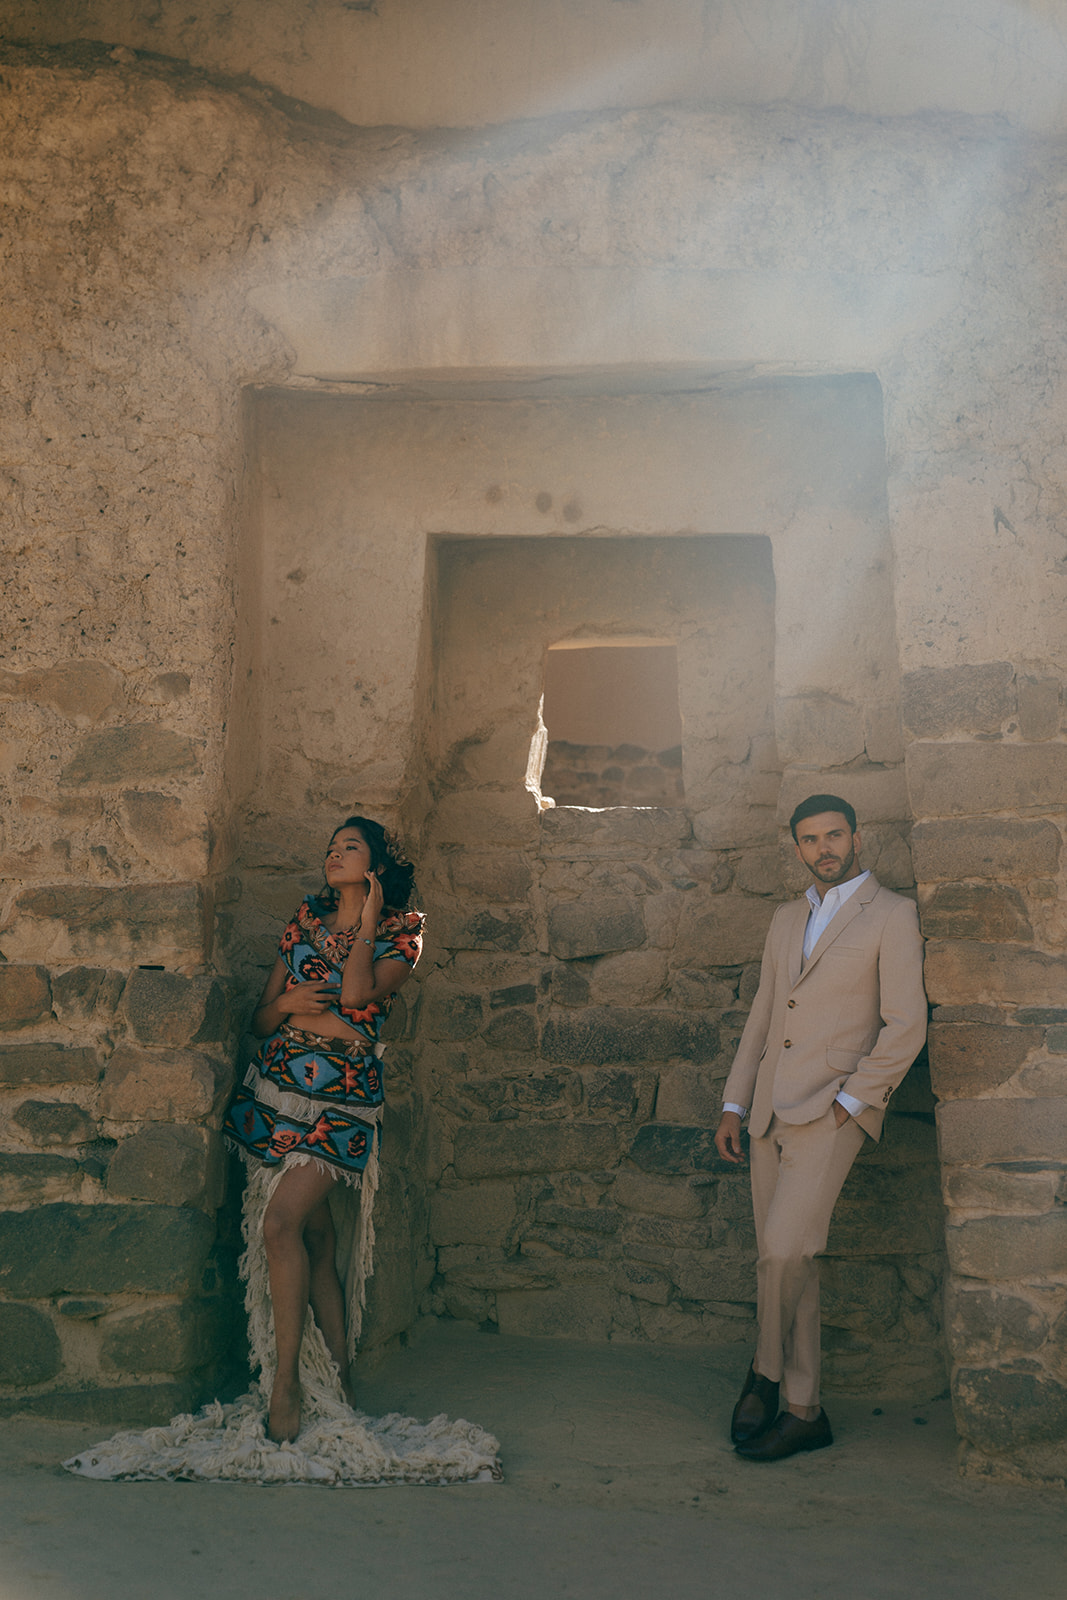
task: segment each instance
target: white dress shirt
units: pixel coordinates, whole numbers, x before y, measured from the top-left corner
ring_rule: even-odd
[[[803,945],[803,955],[805,962],[809,959],[819,939],[836,914],[871,874],[868,870],[843,883],[831,886],[821,898],[815,883],[809,886],[805,894],[811,908],[805,930]],[[856,1116],[867,1109],[866,1103],[842,1090],[835,1097],[851,1116]],[[731,1103],[725,1103],[722,1110],[734,1112],[743,1118],[747,1113],[747,1108]]]

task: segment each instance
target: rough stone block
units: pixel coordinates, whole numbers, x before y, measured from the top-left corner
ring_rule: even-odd
[[[5,947],[20,957],[38,954],[57,961],[90,960],[95,954],[114,959],[124,953],[135,961],[203,962],[208,945],[204,903],[200,888],[193,884],[164,883],[111,886],[72,885],[24,890],[16,897],[14,915],[5,938]]]
[[[182,1293],[196,1288],[215,1234],[214,1223],[200,1210],[171,1206],[111,1205],[90,1206],[61,1203],[0,1214],[0,1293],[11,1297],[40,1298],[69,1294],[148,1293]]]
[[[946,1170],[943,1179],[943,1191],[946,1204],[958,1210],[977,1210],[998,1213],[1039,1214],[1052,1211],[1056,1203],[1063,1175],[1061,1170],[1021,1172],[992,1168],[964,1168]]]
[[[608,1123],[526,1123],[521,1126],[510,1124],[467,1124],[457,1129],[454,1144],[454,1165],[458,1178],[471,1179],[525,1173],[540,1173],[608,1168],[615,1165],[618,1152],[616,1130]]]
[[[41,1087],[70,1083],[95,1083],[100,1075],[100,1064],[93,1049],[83,1047],[70,1047],[49,1043],[16,1045],[0,1048],[0,1086],[20,1087],[26,1085]]]
[[[937,1114],[941,1159],[944,1164],[973,1164],[1022,1160],[1059,1161],[1067,1148],[1067,1098],[1036,1100],[997,1098],[974,1100],[953,1100],[940,1106]]]
[[[527,791],[496,792],[469,790],[451,792],[441,797],[433,813],[430,824],[430,838],[435,845],[454,844],[471,846],[480,851],[487,846],[525,847],[536,848],[539,830],[539,815],[536,802]]]
[[[96,1127],[82,1107],[68,1102],[29,1100],[21,1103],[14,1114],[14,1120],[27,1134],[34,1144],[42,1146],[87,1142],[96,1136]]]
[[[1056,737],[1061,727],[1061,683],[1055,678],[1027,674],[1018,676],[1016,687],[1020,733],[1027,741],[1040,741]]]
[[[533,1005],[537,999],[537,987],[531,983],[513,985],[491,991],[489,997],[490,1010],[494,1011],[506,1007]]]
[[[1044,1343],[1049,1333],[1049,1321],[1042,1308],[1015,1294],[950,1280],[946,1292],[946,1329],[952,1351],[958,1361],[969,1363],[976,1359],[1038,1350]]]
[[[426,993],[421,1016],[422,1030],[428,1038],[449,1041],[461,1041],[475,1036],[481,1027],[483,1019],[483,999],[481,994],[464,992],[442,986],[431,989]]]
[[[640,1129],[629,1152],[629,1159],[643,1172],[666,1175],[681,1175],[693,1173],[726,1173],[733,1170],[732,1165],[721,1160],[714,1146],[714,1129],[707,1127],[688,1127],[658,1123],[647,1125]]]
[[[612,1203],[636,1212],[681,1220],[695,1220],[703,1216],[706,1209],[706,1191],[678,1179],[665,1179],[642,1172],[625,1169],[618,1173],[611,1192]]]
[[[48,1316],[33,1307],[3,1302],[0,1306],[0,1384],[32,1386],[53,1378],[60,1369],[62,1359],[60,1343],[53,1323]]]
[[[558,959],[568,960],[639,948],[645,941],[646,935],[640,903],[628,896],[611,894],[591,894],[578,900],[559,903],[550,907],[548,915],[548,936],[550,953]]]
[[[449,860],[449,873],[452,886],[456,892],[469,892],[487,902],[509,904],[523,901],[529,893],[532,882],[531,868],[523,860],[510,853],[489,854],[463,850],[452,855]]]
[[[229,1014],[226,990],[220,981],[209,976],[187,977],[179,973],[139,968],[130,973],[122,998],[121,1012],[135,1038],[143,1044],[179,1047],[190,1043],[221,1042],[228,1038]]]
[[[671,1280],[665,1272],[653,1265],[625,1260],[617,1265],[614,1276],[614,1287],[621,1293],[649,1303],[664,1305],[670,1300],[672,1289]]]
[[[996,942],[1025,942],[1033,937],[1033,929],[1022,894],[1014,886],[957,883],[942,885],[920,901],[922,931],[928,937]]]
[[[901,681],[902,714],[905,727],[917,738],[936,738],[953,733],[973,734],[999,732],[1004,724],[1016,714],[1015,674],[1011,662],[994,662],[945,668],[926,668],[904,674]]]
[[[959,1433],[979,1447],[992,1450],[1009,1450],[1020,1445],[1062,1439],[1067,1429],[1067,1387],[1036,1371],[969,1366],[956,1372],[952,1385],[954,1412]]]
[[[839,767],[863,756],[865,748],[865,719],[863,707],[829,694],[819,694],[778,698],[775,705],[775,736],[780,759],[785,764],[800,762],[816,767]]]
[[[989,818],[917,822],[911,833],[911,849],[916,879],[921,882],[981,878],[1025,880],[1057,873],[1062,840],[1059,829],[1048,819]]]
[[[903,768],[879,768],[857,769],[825,775],[806,769],[789,769],[783,776],[776,814],[779,825],[785,826],[797,805],[812,794],[830,792],[840,795],[855,808],[860,832],[867,823],[898,822],[912,814]]]
[[[55,975],[52,983],[54,1008],[59,1019],[65,1022],[83,1022],[93,1016],[108,1017],[113,1014],[125,983],[125,975],[104,968],[80,966]]]
[[[33,965],[14,965],[6,962],[0,965],[0,1030],[21,1028],[49,1018],[51,1014],[51,993],[48,970],[44,967]]]
[[[829,1326],[865,1332],[884,1332],[892,1329],[899,1317],[901,1290],[899,1275],[891,1264],[874,1261],[837,1259],[827,1255],[820,1262],[820,1296],[822,1321]]]
[[[50,667],[13,675],[15,681],[8,692],[35,703],[52,706],[69,720],[80,724],[97,722],[122,701],[123,676],[107,663],[89,659],[79,659],[57,663]]]
[[[233,1071],[228,1063],[199,1052],[171,1050],[144,1050],[120,1043],[106,1066],[97,1107],[98,1115],[111,1121],[194,1122],[213,1116],[233,1085]]]
[[[188,1301],[178,1304],[120,1311],[101,1323],[100,1361],[105,1370],[124,1373],[183,1373],[209,1364],[220,1357],[222,1326],[221,1307],[216,1303]]]
[[[660,1075],[655,1112],[656,1121],[675,1124],[717,1126],[721,1110],[723,1073],[686,1063],[675,1063],[663,1069]]]
[[[735,965],[761,960],[764,944],[776,907],[773,901],[736,895],[724,894],[708,897],[687,896],[683,905],[676,943],[676,947],[689,966],[710,968]]]
[[[717,1301],[748,1301],[755,1298],[755,1268],[753,1260],[737,1255],[728,1255],[723,1250],[678,1250],[667,1269],[681,1296],[687,1300],[702,1302]]]
[[[143,857],[170,877],[199,879],[207,872],[211,848],[211,837],[207,818],[202,809],[187,804],[176,797],[157,792],[128,790],[122,794],[119,812],[123,832]]]
[[[703,1250],[713,1243],[717,1246],[727,1243],[732,1248],[737,1249],[740,1236],[726,1239],[716,1219],[683,1219],[627,1213],[625,1225],[622,1231],[622,1240],[629,1253],[640,1259],[663,1261],[670,1258],[670,1254],[674,1249]]]
[[[60,774],[60,783],[67,787],[108,787],[197,773],[201,770],[200,750],[203,744],[156,724],[148,723],[106,729],[82,736],[72,758]]]
[[[635,1006],[651,1004],[661,999],[666,986],[667,972],[667,953],[659,949],[627,951],[604,956],[582,969],[588,981],[590,1002],[594,1005],[610,1005]]]
[[[867,759],[872,763],[888,766],[896,765],[904,760],[904,744],[899,704],[878,705],[868,703],[865,708],[864,729],[864,742]]]
[[[907,748],[906,761],[908,786],[915,815],[947,817],[978,815],[995,812],[1060,810],[1067,790],[1067,744],[1053,743],[1036,744],[944,743],[915,741]]]
[[[541,1056],[548,1061],[577,1065],[613,1063],[664,1062],[676,1057],[697,1062],[713,1061],[719,1050],[718,1028],[706,1018],[692,1013],[634,1009],[592,1007],[580,1012],[553,1012],[544,1026],[541,1043]]]
[[[107,1192],[120,1198],[151,1201],[161,1205],[200,1206],[213,1210],[220,1204],[222,1189],[222,1150],[219,1135],[207,1129],[180,1124],[159,1123],[148,1127],[119,1144],[109,1164],[107,1175]]]
[[[691,840],[691,828],[684,811],[665,808],[612,808],[605,810],[593,810],[578,807],[549,809],[540,814],[540,853],[574,859],[633,854],[634,859],[646,859],[655,851],[675,848]]]
[[[931,1081],[935,1093],[941,1100],[979,1096],[1012,1078],[1030,1054],[1042,1046],[1043,1032],[1040,1028],[1002,1026],[978,1023],[945,1023],[936,1021],[931,1024],[928,1039]]]
[[[1067,1258],[1067,1210],[1062,1209],[1037,1218],[1011,1216],[974,1219],[945,1229],[949,1264],[952,1271],[962,1277],[1004,1280],[1062,1276]]]
[[[927,994],[933,1005],[986,1004],[1001,1006],[1016,1004],[1035,1006],[1056,1005],[1067,991],[1067,959],[1009,945],[959,941],[930,940],[926,945],[924,971]]]
[[[1067,1064],[1061,1059],[1037,1061],[1023,1068],[1017,1076],[1016,1087],[1025,1094],[1037,1098],[1052,1098],[1067,1094]]]
[[[23,1413],[42,1418],[86,1423],[113,1429],[118,1426],[142,1428],[166,1423],[177,1414],[194,1411],[202,1399],[199,1386],[192,1378],[169,1383],[109,1387],[97,1384],[85,1388],[64,1390],[0,1400],[0,1415]]]
[[[508,1183],[488,1182],[462,1189],[437,1189],[432,1196],[430,1215],[430,1238],[435,1245],[444,1246],[465,1244],[504,1245],[517,1216],[517,1197],[515,1187]]]
[[[76,1159],[56,1155],[0,1153],[0,1202],[16,1202],[26,1199],[40,1198],[46,1191],[58,1199],[78,1184],[83,1169]]]
[[[564,1229],[600,1237],[614,1235],[618,1230],[622,1213],[612,1205],[576,1205],[550,1200],[541,1200],[536,1208],[536,1221],[544,1227],[543,1237],[548,1237],[552,1229]]]
[[[482,1032],[485,1043],[492,1050],[507,1053],[515,1052],[520,1053],[535,1051],[538,1043],[536,1020],[530,1011],[516,1009],[499,1012]]]
[[[432,943],[440,949],[465,951],[495,951],[503,953],[531,952],[537,948],[536,931],[532,914],[527,906],[483,908],[466,915],[456,905],[441,908],[436,914],[432,931]]]
[[[606,1342],[610,1331],[615,1298],[608,1289],[582,1285],[535,1291],[502,1291],[497,1293],[497,1319],[501,1333],[523,1337],[572,1339],[593,1342]]]
[[[685,970],[672,973],[668,995],[669,1000],[676,1006],[703,1010],[720,1011],[734,1006],[737,1001],[738,987],[737,980],[723,977],[710,973]]]

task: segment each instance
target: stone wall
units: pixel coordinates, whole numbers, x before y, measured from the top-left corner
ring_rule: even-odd
[[[914,673],[905,679],[905,713],[916,739],[908,753],[924,815],[913,836],[927,946],[927,983],[934,1010],[930,1046],[948,1224],[947,1334],[954,1361],[953,1393],[966,1440],[965,1467],[974,1474],[1039,1473],[1055,1481],[1062,1475],[1062,1442],[1067,1426],[1065,1343],[1067,1328],[1067,1190],[1063,1093],[1067,1082],[1067,997],[1062,876],[1062,799],[1067,769],[1063,683],[1059,676],[1017,670],[1008,662]]]
[[[142,1039],[133,1000],[149,980],[252,989],[331,826],[356,798],[413,834],[436,942],[394,1052],[399,1199],[383,1210],[381,1330],[402,1325],[430,1281],[532,1326],[536,1307],[593,1305],[629,1336],[651,1306],[690,1329],[744,1299],[690,1296],[677,1233],[658,1262],[637,1255],[633,1224],[727,1222],[729,1179],[701,1186],[700,1145],[661,1130],[707,1129],[676,1097],[678,1026],[719,1031],[701,1094],[714,1082],[768,909],[794,886],[776,856],[780,824],[800,794],[829,779],[858,804],[878,872],[905,886],[910,817],[936,1008],[933,1064],[948,1189],[952,1381],[969,1470],[1063,1478],[1062,1266],[1054,1178],[1063,1096],[1056,1069],[1063,959],[1063,785],[1065,312],[1058,43],[1029,56],[978,27],[991,72],[951,72],[952,105],[894,74],[830,87],[809,65],[834,59],[824,33],[779,94],[741,77],[754,102],[601,109],[446,135],[352,127],[262,90],[127,49],[182,41],[128,8],[98,46],[85,8],[9,6],[3,14],[48,48],[3,46],[6,198],[2,504],[13,573],[4,593],[0,990],[5,1024],[4,1227],[13,1241],[0,1298],[18,1360],[4,1394],[55,1408],[199,1373],[211,1348],[216,1065],[228,1048],[217,1019],[200,1039]],[[691,655],[682,766],[686,806],[655,817],[675,842],[562,840],[523,786],[551,617],[516,638],[474,618],[489,663],[438,658],[455,606],[441,579],[464,543],[596,548],[642,541],[765,548],[767,631],[751,633],[760,672],[702,680]],[[875,1163],[858,1167],[849,1227],[877,1218],[834,1281],[844,1366],[914,1324],[927,1339],[933,1254],[917,1236],[898,1254]],[[586,1060],[583,1030],[665,972],[634,1010],[668,1028],[653,1059]],[[549,940],[593,891],[626,898],[627,949],[555,954]],[[884,1159],[921,1217],[932,1171],[923,1101],[898,1119]],[[460,1259],[427,1253],[430,1188],[441,1250],[488,1250],[490,1270],[540,1259],[544,1286],[459,1285]],[[255,70],[253,10],[237,5],[225,62],[191,21],[189,57],[221,72]],[[157,1314],[197,1324],[186,1345],[112,1340],[110,1329]],[[144,1231],[174,1227],[176,1267],[164,1284],[136,1256]],[[731,708],[720,733],[697,715],[720,680]],[[677,931],[689,904],[706,966],[682,957]],[[446,1209],[496,1198],[479,1235]],[[676,1139],[675,1172],[649,1168],[646,1143]],[[618,1286],[643,1261],[660,1304]],[[496,1171],[526,1140],[541,1172]],[[740,1264],[744,1239],[731,1231],[715,1261]],[[35,1229],[60,1242],[47,1271]],[[467,1006],[471,1041],[445,1036]],[[612,607],[633,633],[632,596]]]
[[[549,739],[539,785],[542,793],[560,805],[592,807],[633,806],[674,806],[683,803],[682,747],[678,745],[666,750],[650,750],[631,744],[613,746],[582,744]]]

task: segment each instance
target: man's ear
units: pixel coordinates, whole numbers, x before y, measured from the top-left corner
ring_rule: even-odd
[[[856,853],[858,854],[862,847],[861,833],[858,830],[853,833],[853,846]]]

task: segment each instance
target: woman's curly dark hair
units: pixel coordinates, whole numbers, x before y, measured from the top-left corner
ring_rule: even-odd
[[[400,842],[375,820],[361,816],[350,816],[338,825],[331,836],[331,844],[338,833],[347,828],[358,829],[369,847],[372,867],[378,874],[383,893],[383,908],[396,912],[406,910],[411,899],[414,883],[414,865],[402,855]],[[336,905],[338,897],[336,891],[326,885],[317,898],[331,906]]]

